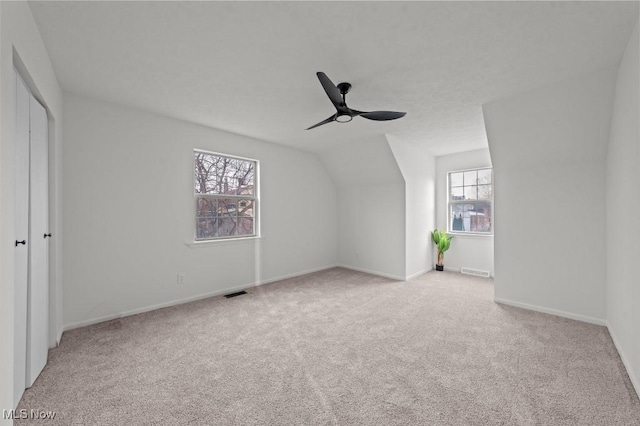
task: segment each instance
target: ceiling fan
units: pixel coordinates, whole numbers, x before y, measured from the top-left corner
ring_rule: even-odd
[[[351,121],[353,117],[360,116],[371,120],[382,121],[398,119],[406,115],[406,112],[383,111],[363,112],[352,109],[347,106],[345,97],[351,88],[351,84],[346,82],[339,83],[336,87],[324,72],[317,72],[317,76],[327,95],[333,104],[337,111],[334,115],[306,129],[309,130],[314,128],[334,121],[344,123]]]

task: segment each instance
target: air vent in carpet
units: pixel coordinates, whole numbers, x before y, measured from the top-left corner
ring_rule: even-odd
[[[245,291],[241,291],[239,292],[232,293],[230,294],[224,295],[225,298],[230,298],[240,296],[248,293]]]

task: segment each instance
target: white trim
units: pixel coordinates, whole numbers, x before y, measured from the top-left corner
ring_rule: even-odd
[[[266,238],[258,236],[251,236],[249,237],[227,238],[223,238],[193,241],[185,242],[185,245],[191,248],[198,248],[209,247],[217,245],[222,245],[242,243],[256,242],[260,242]]]
[[[408,281],[418,277],[434,269],[433,267],[429,267],[427,268],[412,274],[406,277],[406,281]]]
[[[444,266],[444,271],[450,272],[454,272],[462,274],[461,269],[463,268],[457,267]],[[479,278],[485,278],[489,279],[494,278],[494,275],[489,270],[489,277],[480,276],[472,275],[470,276],[475,276]],[[435,266],[434,264],[433,270],[435,270]]]
[[[494,235],[493,231],[489,233],[472,232],[448,231],[447,230],[447,234],[453,235],[455,237],[460,237],[464,238],[466,237],[475,238],[480,237],[489,238],[489,237],[493,239]]]
[[[309,269],[307,270],[284,275],[274,278],[259,281],[255,286],[257,286],[271,283],[284,280],[301,276],[321,271],[341,266],[337,264],[331,264],[333,265],[328,265],[316,268]]]
[[[278,281],[299,276],[306,275],[311,273],[333,268],[339,266],[334,264],[293,273],[274,278],[264,280],[254,283],[249,283],[205,293],[180,299],[176,299],[169,301],[136,309],[131,310],[92,319],[77,322],[65,325],[63,328],[64,331],[125,317],[139,314],[167,307],[179,305],[199,300],[231,293]],[[62,334],[58,340],[58,343],[62,337]]]
[[[258,161],[257,159],[239,156],[236,155],[217,152],[202,149],[196,148],[194,148],[193,151],[205,154],[217,156],[227,157],[244,161],[249,161],[257,163]]]
[[[444,266],[443,268],[445,272],[450,272],[461,273],[460,268],[451,267],[447,266]],[[437,264],[434,264],[432,268],[432,270],[439,272],[442,272],[437,270],[436,268]]]
[[[336,265],[343,268],[366,273],[396,280],[401,281],[406,281],[405,277],[400,276],[372,270],[341,264]]]
[[[451,170],[447,172],[447,174],[454,173],[461,173],[470,171],[474,171],[490,169],[493,170],[493,166],[491,165],[487,165],[489,166],[472,167],[464,169],[456,170]],[[492,180],[493,178],[493,171],[492,173]]]
[[[612,329],[611,325],[607,320],[606,326],[611,337],[615,347],[621,359],[626,371],[629,378],[634,388],[637,395],[640,396],[640,382],[635,375],[633,370],[619,343],[619,341],[616,337]]]
[[[548,314],[593,324],[602,326],[606,326],[607,324],[606,320],[578,314],[576,314],[560,310],[553,309],[510,300],[496,297],[494,297],[494,302],[497,303],[516,307]]]

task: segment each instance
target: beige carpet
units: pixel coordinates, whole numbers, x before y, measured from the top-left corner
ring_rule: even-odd
[[[640,425],[640,404],[605,328],[492,303],[493,281],[447,272],[430,272],[411,282],[399,282],[338,268],[251,289],[249,294],[231,299],[218,297],[65,332],[60,347],[50,351],[49,363],[33,387],[26,392],[18,408],[56,411],[56,419],[38,424],[87,425],[201,424],[206,425],[556,425]]]

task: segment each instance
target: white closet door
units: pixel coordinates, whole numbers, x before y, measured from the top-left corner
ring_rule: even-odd
[[[16,104],[15,165],[15,236],[16,240],[14,262],[14,310],[14,408],[16,407],[25,389],[26,369],[27,323],[28,277],[28,253],[30,242],[29,227],[29,112],[30,94],[23,82],[14,71],[16,87]]]
[[[46,364],[48,351],[49,267],[48,263],[49,251],[49,214],[48,191],[48,121],[45,108],[31,95],[30,102],[30,218],[29,280],[27,339],[27,387],[31,386]]]

